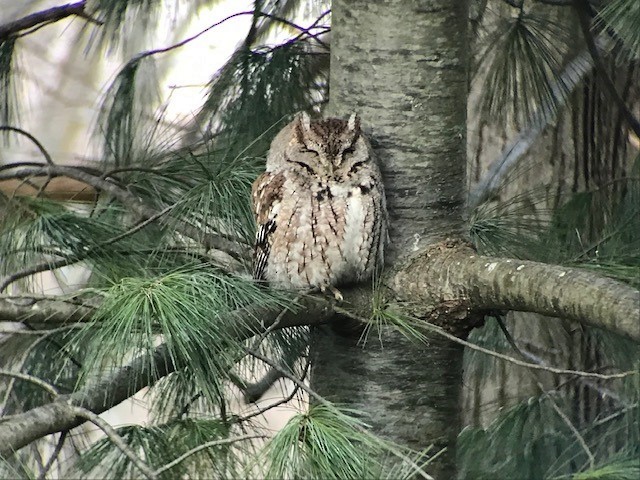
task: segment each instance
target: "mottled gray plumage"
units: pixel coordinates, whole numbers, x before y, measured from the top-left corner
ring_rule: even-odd
[[[354,114],[347,120],[332,118],[312,121],[306,113],[301,113],[278,133],[272,143],[267,159],[266,170],[253,184],[252,199],[258,226],[256,237],[254,265],[254,277],[282,288],[316,288],[325,289],[368,278],[383,261],[383,252],[387,228],[385,198],[380,172],[371,146],[360,130],[360,119]]]

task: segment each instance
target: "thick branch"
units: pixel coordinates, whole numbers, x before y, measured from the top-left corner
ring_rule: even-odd
[[[575,320],[590,325],[607,329],[640,342],[640,293],[624,284],[583,270],[547,265],[534,262],[483,257],[457,242],[433,246],[414,258],[405,268],[390,279],[390,285],[399,299],[407,301],[416,310],[423,309],[443,313],[439,305],[445,305],[447,311],[461,311],[463,322],[467,312],[494,309],[506,309],[528,311]],[[148,372],[149,358],[139,358],[104,381],[71,395],[60,396],[58,400],[0,422],[0,455],[6,455],[48,434],[69,430],[86,421],[72,414],[64,403],[71,403],[99,414],[127,399],[136,392],[181,367],[173,364],[165,346],[161,344],[154,353],[155,372]],[[305,315],[291,311],[282,316],[280,309],[255,308],[230,314],[228,324],[233,325],[235,338],[245,340],[255,334],[257,321],[267,328],[278,320],[277,328],[324,323],[333,316],[333,307],[327,300],[305,297],[299,301]],[[369,288],[358,289],[345,295],[352,308],[366,310],[370,307]],[[247,324],[246,318],[256,319],[252,325]],[[54,307],[68,308],[64,303]]]
[[[147,357],[139,357],[127,366],[120,369],[110,377],[99,383],[69,395],[62,395],[50,403],[13,416],[5,420],[0,419],[0,457],[9,455],[32,442],[49,434],[69,430],[83,424],[87,419],[78,416],[69,408],[69,404],[84,408],[94,413],[99,414],[119,404],[143,388],[153,385],[159,379],[182,367],[173,363],[166,345],[162,344],[155,349],[152,361]],[[249,338],[256,332],[258,320],[268,328],[282,312],[278,309],[256,308],[250,311],[238,311],[229,315],[228,324],[232,326],[234,334],[239,341]],[[333,311],[330,303],[321,299],[307,298],[300,302],[305,311],[305,316],[290,311],[280,319],[279,328],[325,323],[333,316]],[[256,319],[253,325],[247,325],[247,318]],[[149,364],[155,365],[155,371],[149,371]]]
[[[31,322],[41,324],[47,323],[62,324],[69,324],[88,321],[95,310],[93,308],[81,305],[61,299],[49,298],[4,296],[0,296],[0,321],[17,321],[28,320]]]
[[[391,287],[401,299],[409,300],[419,309],[421,305],[446,305],[448,310],[471,311],[499,309],[535,312],[544,315],[574,320],[584,324],[605,329],[640,342],[640,292],[622,283],[586,270],[519,260],[491,258],[478,255],[467,247],[452,242],[433,246],[412,259],[409,264],[392,279]]]

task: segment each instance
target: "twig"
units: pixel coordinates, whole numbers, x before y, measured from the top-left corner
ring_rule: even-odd
[[[204,449],[208,448],[237,442],[251,439],[262,438],[266,438],[266,435],[245,435],[241,436],[206,442],[189,450],[179,457],[154,471],[155,476],[159,476],[166,471],[176,466],[190,456]]]
[[[595,457],[586,443],[583,437],[571,421],[566,415],[560,408],[550,394],[547,397],[551,403],[552,407],[558,416],[560,417],[570,430],[576,439],[587,456],[588,457],[590,469],[593,469],[595,465]],[[538,385],[542,390],[542,384],[538,381]]]
[[[420,322],[418,326],[434,332],[452,341],[460,344],[466,347],[506,361],[513,364],[535,370],[540,370],[558,374],[573,375],[582,377],[595,378],[605,380],[619,379],[638,374],[636,371],[628,371],[615,374],[602,374],[594,372],[588,372],[557,368],[553,367],[540,365],[519,360],[513,357],[491,350],[481,347],[475,344],[461,339],[447,332],[440,327],[427,322]],[[371,322],[369,320],[340,307],[334,307],[334,312],[342,314],[366,324]]]
[[[573,375],[582,377],[595,378],[606,380],[618,379],[633,375],[638,375],[637,371],[628,371],[615,374],[603,374],[592,372],[579,371],[567,369],[562,369],[548,366],[544,366],[519,360],[513,357],[496,352],[492,350],[486,349],[477,345],[463,340],[455,336],[450,334],[439,327],[425,322],[424,327],[435,332],[453,341],[463,345],[469,348],[501,359],[519,366],[525,367],[534,370],[539,370],[559,374]]]
[[[27,374],[0,369],[0,376],[4,376],[21,380],[34,384],[47,391],[53,398],[57,398],[59,394],[58,390],[50,384],[36,377]]]
[[[52,158],[48,152],[44,147],[33,135],[26,131],[20,128],[6,125],[0,125],[0,131],[10,131],[21,134],[26,137],[33,142],[40,151],[49,165],[54,165]],[[2,38],[2,35],[0,31],[0,38]]]
[[[321,14],[307,29],[302,29],[303,31],[302,33],[290,40],[290,43],[296,42],[298,40],[306,33],[313,37],[317,42],[328,50],[329,46],[317,38],[317,35],[313,35],[309,33],[309,29],[310,30],[314,28],[320,28],[316,25],[325,17],[331,13],[331,9],[328,9]]]
[[[87,249],[81,253],[77,254],[52,262],[48,261],[25,268],[6,277],[0,281],[0,292],[3,292],[8,286],[17,281],[28,276],[42,272],[55,270],[82,261],[87,258],[94,252],[99,249],[119,241],[135,233],[164,215],[177,205],[173,204],[132,227],[126,231],[107,240],[99,243]]]
[[[118,447],[149,480],[155,480],[157,476],[154,471],[135,454],[111,425],[96,414],[85,408],[68,404],[68,408],[77,416],[84,418],[92,423],[102,430],[112,443]]]
[[[276,362],[265,356],[248,348],[244,349],[248,354],[270,366],[275,370],[279,372],[282,376],[287,378],[293,382],[318,402],[325,405],[329,405],[331,403],[321,396],[294,375],[282,367]]]
[[[257,12],[251,11],[238,12],[228,16],[217,22],[216,22],[190,37],[167,47],[150,50],[141,53],[135,56],[130,62],[138,61],[145,57],[161,53],[165,53],[183,46],[198,38],[214,28],[236,17],[250,15],[255,17]],[[270,18],[288,25],[303,31],[303,32],[312,36],[309,32],[321,18],[328,14],[329,10],[320,16],[313,25],[305,29],[287,20],[277,16],[263,12],[258,12],[256,16]],[[323,43],[322,42],[316,38],[319,43]]]
[[[48,473],[51,469],[53,465],[58,458],[62,450],[65,441],[69,431],[62,431],[55,448],[46,464],[41,471],[37,479],[38,480],[45,480]]]
[[[589,459],[590,468],[593,469],[595,464],[595,458],[583,437],[575,426],[562,410],[560,408],[552,396],[545,389],[538,375],[539,373],[528,369],[528,372],[533,378],[539,389],[551,403],[553,409],[569,429],[572,433]],[[525,354],[519,347],[503,321],[500,317],[495,317],[509,344],[519,356],[525,360],[527,360],[527,356]]]
[[[85,168],[69,166],[48,165],[37,167],[24,167],[11,174],[0,175],[0,180],[24,178],[35,176],[67,177],[84,183],[109,194],[118,200],[137,214],[144,218],[156,216],[158,212],[144,203],[140,198],[123,188],[111,182],[101,178],[101,174],[95,174]],[[208,249],[217,250],[220,254],[232,257],[236,263],[231,262],[227,265],[220,265],[228,270],[237,271],[242,268],[237,259],[244,257],[247,252],[235,242],[226,239],[214,234],[203,232],[197,227],[184,220],[172,219],[184,235],[198,241]]]
[[[236,420],[240,423],[247,421],[252,418],[263,414],[269,410],[283,404],[287,403],[293,399],[297,394],[300,389],[299,385],[295,384],[293,389],[290,394],[274,403],[268,405],[268,406],[261,408],[257,411],[247,415],[243,417],[240,417]],[[310,365],[310,361],[308,358],[301,378],[303,381],[307,376]]]

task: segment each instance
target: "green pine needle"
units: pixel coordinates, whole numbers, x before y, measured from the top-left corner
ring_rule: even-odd
[[[599,27],[609,29],[616,33],[617,38],[622,40],[629,61],[640,59],[640,4],[635,0],[612,0],[605,4],[603,8],[598,13]]]
[[[121,427],[116,430],[130,449],[155,471],[192,449],[208,441],[222,440],[231,436],[228,427],[222,422],[215,420],[189,420],[174,421],[149,427],[134,425]],[[202,476],[204,471],[209,476],[224,478],[235,477],[243,463],[242,457],[237,454],[241,450],[248,451],[246,446],[235,447],[236,444],[225,444],[201,450],[190,456],[162,474],[159,478],[193,478]],[[128,458],[107,438],[103,438],[82,454],[74,467],[84,477],[98,475],[102,478],[138,478],[140,473]]]
[[[363,432],[364,424],[352,416],[355,412],[340,411],[334,407],[322,405],[313,405],[307,413],[295,415],[269,442],[260,456],[266,463],[265,478],[375,478],[380,470],[379,458],[382,452],[381,444],[372,436]]]
[[[103,372],[105,368],[121,367],[134,357],[144,355],[151,361],[154,348],[162,339],[167,345],[172,361],[179,366],[188,366],[192,373],[198,391],[202,391],[208,401],[218,405],[225,397],[223,382],[232,366],[242,357],[242,346],[233,335],[236,326],[225,318],[225,313],[244,308],[252,304],[279,306],[284,301],[274,296],[253,282],[228,276],[210,268],[200,267],[186,268],[151,278],[125,278],[108,290],[103,303],[96,314],[94,322],[80,333],[77,341],[88,345],[94,356],[84,367],[84,377]],[[150,362],[148,372],[155,372],[155,366]]]
[[[484,84],[481,103],[484,116],[499,125],[506,125],[514,122],[518,125],[527,124],[535,120],[536,115],[545,115],[557,109],[563,96],[567,94],[566,89],[554,90],[554,85],[563,85],[559,75],[564,46],[568,40],[566,28],[544,17],[531,13],[521,13],[520,15],[503,19],[493,34],[487,38],[485,56],[489,62],[488,71]]]

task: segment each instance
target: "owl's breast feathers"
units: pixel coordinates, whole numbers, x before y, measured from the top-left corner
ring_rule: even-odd
[[[292,176],[290,171],[265,172],[253,183],[252,200],[257,222],[254,257],[254,278],[267,281],[285,288],[328,287],[369,277],[382,257],[381,231],[386,230],[382,186],[372,178],[362,178],[355,183],[330,182],[326,184],[297,176]],[[376,189],[376,195],[369,194]]]

